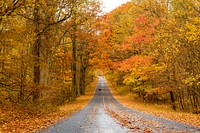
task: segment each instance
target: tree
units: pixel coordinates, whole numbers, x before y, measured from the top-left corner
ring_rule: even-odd
[[[1,101],[7,100],[8,102],[29,103],[33,102],[34,106],[44,103],[57,104],[61,104],[66,100],[70,100],[70,98],[74,97],[74,101],[79,94],[84,94],[85,86],[88,76],[83,76],[88,73],[89,63],[89,50],[87,49],[90,44],[95,42],[90,40],[95,32],[95,28],[91,25],[97,18],[99,10],[99,3],[96,1],[75,1],[57,0],[53,1],[41,0],[30,1],[26,0],[27,1],[11,1],[7,3],[4,0],[3,7],[3,13],[1,17],[1,30],[0,34],[1,40],[1,71],[0,82],[2,87],[0,92],[2,93]],[[76,63],[76,76],[73,76],[72,63]],[[76,89],[72,89],[72,81],[73,77],[76,79]],[[85,49],[74,48],[74,54],[72,51],[73,47],[72,43]],[[79,50],[81,54],[80,57],[77,57]],[[6,12],[8,9],[12,11],[11,13]],[[79,68],[82,74],[78,75]],[[85,13],[87,17],[83,17]],[[75,56],[76,61],[73,60]]]
[[[118,85],[129,87],[130,91],[137,92],[143,100],[154,102],[165,100],[171,100],[172,108],[184,111],[198,112],[199,108],[198,102],[199,88],[199,62],[199,48],[197,45],[199,41],[199,21],[198,17],[199,11],[197,7],[200,3],[198,1],[190,0],[185,1],[181,0],[164,2],[164,1],[145,0],[143,1],[133,1],[127,3],[107,14],[102,19],[104,22],[101,31],[99,45],[102,46],[100,51],[104,51],[105,57],[100,57],[108,67],[116,76],[113,76]]]

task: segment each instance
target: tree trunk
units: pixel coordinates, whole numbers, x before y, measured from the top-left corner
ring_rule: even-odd
[[[85,95],[85,88],[86,90],[85,82],[85,77],[86,79],[85,75],[87,75],[85,73],[86,71],[83,65],[85,64],[81,64],[80,77],[80,91],[81,95]]]
[[[173,110],[176,110],[175,100],[174,95],[172,91],[170,91],[170,97]]]
[[[72,35],[73,33],[72,38],[72,56],[73,60],[72,65],[72,71],[73,75],[72,80],[72,97],[71,101],[74,101],[77,96],[78,91],[77,90],[77,79],[76,81],[77,75],[76,76],[77,71],[77,67],[76,62],[77,64],[76,49],[76,26],[73,27],[73,31]]]
[[[33,93],[33,102],[37,101],[39,98],[39,90],[38,86],[39,88],[41,74],[40,67],[40,55],[41,39],[41,34],[39,32],[39,25],[40,27],[39,18],[39,8],[38,6],[39,0],[36,0],[35,3],[34,16],[35,32],[37,36],[36,37],[35,44],[34,42],[33,48],[34,64],[33,77],[34,75],[33,80],[35,84],[35,87]]]

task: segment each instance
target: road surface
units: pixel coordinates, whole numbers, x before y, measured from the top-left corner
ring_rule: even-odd
[[[38,131],[41,133],[45,132],[54,133],[127,133],[131,132],[138,133],[147,133],[156,132],[160,133],[160,132],[164,133],[179,132],[183,133],[184,132],[196,132],[200,133],[200,129],[199,128],[188,125],[181,124],[173,121],[167,120],[161,117],[158,117],[142,113],[125,107],[116,100],[111,94],[105,78],[103,76],[99,76],[98,83],[96,89],[95,95],[94,96],[86,107],[82,110],[73,115],[71,118],[65,119],[46,129]]]

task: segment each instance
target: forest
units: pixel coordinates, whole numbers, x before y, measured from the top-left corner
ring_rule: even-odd
[[[95,43],[96,38],[95,35],[96,30],[95,23],[100,7],[99,3],[95,1],[61,0],[56,0],[52,1],[44,0],[16,0],[12,1],[8,0],[4,0],[2,4],[0,21],[1,27],[0,31],[1,43],[1,87],[0,94],[1,92],[0,103],[4,105],[7,103],[18,103],[16,104],[32,103],[36,104],[46,103],[58,105],[63,103],[66,100],[73,101],[80,95],[84,94],[86,84],[92,81],[93,71],[89,63],[90,55],[90,50]]]
[[[159,1],[149,0],[145,1],[141,0],[142,1],[133,1],[125,4],[102,17],[102,26],[99,44],[101,50],[97,51],[103,51],[100,58],[105,60],[104,65],[109,67],[109,74],[112,80],[115,81],[118,86],[123,86],[129,89],[130,93],[136,93],[142,102],[157,103],[169,103],[174,110],[184,111],[196,113],[199,113],[200,109],[200,48],[200,12],[199,8],[200,2],[197,0],[184,0],[168,1],[164,0]]]
[[[40,111],[42,108],[51,109],[63,104],[67,101],[71,102],[76,100],[80,96],[85,94],[86,87],[95,80],[95,78],[102,70],[108,79],[119,87],[122,87],[130,93],[136,94],[139,101],[143,103],[170,104],[173,110],[200,114],[200,7],[200,0],[132,0],[124,4],[108,13],[103,13],[102,8],[101,1],[94,0],[3,0],[0,3],[0,78],[0,111],[21,107],[31,111],[35,110]]]

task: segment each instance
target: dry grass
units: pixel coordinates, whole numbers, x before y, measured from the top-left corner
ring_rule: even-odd
[[[1,124],[0,127],[0,133],[15,132],[15,133],[28,132],[33,132],[36,130],[44,128],[53,124],[62,119],[70,117],[73,114],[79,110],[83,109],[88,103],[92,97],[93,97],[96,84],[97,81],[95,81],[87,88],[86,93],[84,96],[80,96],[76,101],[67,103],[64,105],[59,107],[59,110],[55,112],[46,115],[30,116],[29,118],[23,119],[18,118],[13,120],[6,124]]]
[[[109,82],[109,86],[114,97],[121,103],[125,106],[131,108],[135,110],[141,111],[141,112],[157,116],[163,117],[167,119],[173,120],[181,123],[190,124],[197,127],[200,127],[200,115],[196,114],[187,113],[181,112],[176,112],[171,109],[169,105],[160,105],[146,104],[138,102],[134,99],[135,95],[130,93],[126,94],[122,94],[117,92],[114,88],[116,88],[115,86],[110,83]]]

